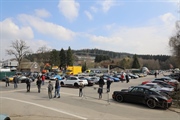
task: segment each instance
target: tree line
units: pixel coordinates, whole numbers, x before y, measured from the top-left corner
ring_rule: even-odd
[[[24,40],[17,40],[12,42],[10,47],[13,48],[5,51],[10,55],[14,55],[17,60],[19,65],[21,65],[20,64],[24,58],[27,59],[32,62],[37,62],[41,65],[39,66],[43,66],[47,63],[51,64],[53,66],[58,66],[61,68],[66,68],[66,66],[70,66],[74,65],[74,62],[79,60],[78,59],[77,55],[82,56],[94,56],[95,58],[94,63],[95,63],[93,67],[104,66],[103,63],[108,64],[114,64],[119,65],[125,68],[135,68],[142,67],[144,66],[149,68],[150,69],[169,69],[179,67],[179,65],[177,61],[177,56],[157,55],[135,55],[127,53],[120,53],[96,49],[71,50],[70,46],[66,51],[62,47],[60,51],[55,49],[50,50],[45,46],[40,47],[36,52],[37,53],[32,53],[29,48],[29,47]],[[88,68],[87,64],[85,63],[80,63],[82,64],[78,64],[83,66],[83,68]],[[138,63],[140,64],[138,66],[137,62]],[[115,60],[118,59],[118,61]]]

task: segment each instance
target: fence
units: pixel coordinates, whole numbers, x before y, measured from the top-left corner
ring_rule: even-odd
[[[13,72],[0,72],[0,80],[1,80],[6,76],[15,75],[15,74],[14,70]]]
[[[97,100],[99,99],[99,95],[98,90],[99,86],[91,86],[93,87],[86,86],[88,87],[84,87],[83,90],[83,94],[82,99]],[[107,101],[108,104],[110,104],[110,99],[109,92],[107,92],[107,88],[105,88],[106,86],[103,88],[102,99],[100,100]]]

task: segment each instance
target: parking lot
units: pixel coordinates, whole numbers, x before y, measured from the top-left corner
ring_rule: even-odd
[[[131,86],[140,84],[143,81],[148,80],[152,80],[155,76],[148,76],[143,78],[135,79],[131,79],[129,83],[123,82],[116,82],[112,83],[110,93],[104,92],[102,100],[98,100],[97,85],[90,87],[86,87],[83,89],[84,95],[83,97],[79,97],[78,90],[77,88],[65,87],[61,87],[60,94],[61,92],[61,98],[54,98],[51,100],[48,99],[47,90],[47,84],[48,80],[46,80],[46,85],[42,86],[41,93],[38,93],[37,86],[36,88],[35,82],[32,83],[31,88],[31,92],[29,93],[26,92],[26,84],[22,83],[18,84],[18,88],[16,89],[13,88],[13,84],[6,88],[4,82],[0,82],[0,110],[1,114],[7,114],[14,120],[50,120],[48,119],[57,120],[153,120],[151,119],[160,120],[180,120],[180,115],[178,112],[174,112],[172,108],[165,110],[159,108],[155,109],[149,109],[146,105],[142,105],[127,103],[118,103],[112,99],[112,95],[113,91],[127,88]],[[105,84],[104,88],[107,86]]]

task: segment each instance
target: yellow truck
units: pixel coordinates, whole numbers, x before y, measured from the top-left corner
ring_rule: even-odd
[[[82,73],[82,66],[68,66],[66,70],[66,74],[69,75],[75,75],[81,73]]]

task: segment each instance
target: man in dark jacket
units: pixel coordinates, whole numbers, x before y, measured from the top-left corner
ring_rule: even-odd
[[[125,77],[126,77],[126,83],[130,82],[129,81],[129,75],[127,73]]]
[[[17,75],[13,78],[14,88],[15,89],[18,87],[17,82],[18,84],[18,79]]]
[[[104,76],[101,76],[98,82],[99,84],[99,86],[102,90],[102,94],[103,92],[103,87],[105,83],[103,77]]]
[[[55,84],[55,93],[54,97],[55,99],[57,95],[57,98],[60,98],[60,84],[58,79],[56,79]]]
[[[31,83],[31,79],[29,77],[26,79],[27,91],[28,92],[30,92]]]
[[[36,82],[36,84],[38,88],[38,92],[40,93],[41,85],[42,82],[40,77],[39,76]]]
[[[9,79],[7,75],[5,80],[6,82],[6,87],[9,86]]]
[[[110,92],[110,86],[112,82],[112,81],[108,79],[107,82],[107,93]]]

